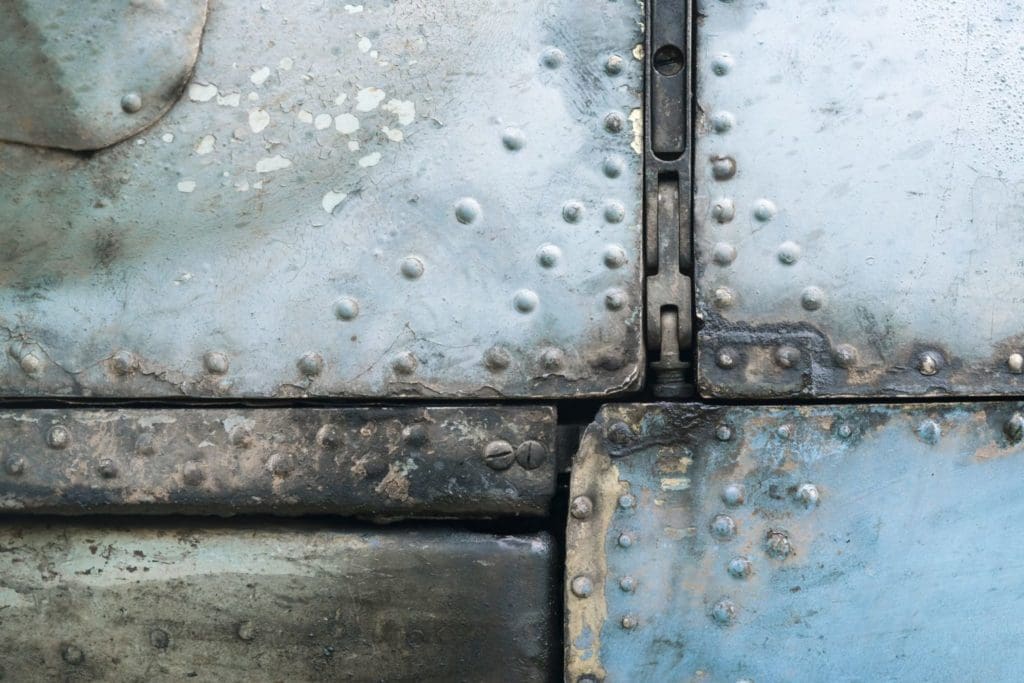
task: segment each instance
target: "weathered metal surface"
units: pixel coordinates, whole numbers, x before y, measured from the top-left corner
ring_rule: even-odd
[[[245,529],[168,526],[153,529],[76,526],[11,525],[0,528],[0,669],[6,680],[117,681],[545,681],[554,662],[554,544],[544,535],[505,537],[480,534],[421,531],[341,531],[302,527]]]
[[[199,396],[527,397],[601,395],[638,386],[643,362],[640,276],[641,74],[642,6],[636,2],[456,0],[426,3],[226,0],[211,6],[194,75],[180,101],[158,123],[134,139],[87,156],[10,144],[0,145],[0,345],[0,395]]]
[[[585,435],[573,472],[567,546],[567,681],[658,681],[1015,680],[1024,663],[1018,643],[1024,633],[1018,616],[1024,605],[1018,586],[1024,541],[1017,529],[1024,507],[1019,485],[1024,473],[1024,403],[975,403],[958,404],[785,407],[713,407],[678,404],[606,406]]]
[[[1024,244],[1016,237],[1024,223],[1024,138],[1014,99],[1024,86],[1024,53],[1020,48],[1024,11],[1019,3],[979,0],[956,12],[938,4],[830,0],[818,3],[699,0],[695,204],[698,314],[705,324],[699,335],[699,380],[703,395],[720,397],[1020,394],[1024,386],[1024,338],[1018,285],[1024,274]]]
[[[333,409],[220,409],[32,410],[0,411],[0,510],[70,514],[95,513],[190,513],[227,515],[250,512],[282,514],[331,513],[381,518],[528,515],[546,514],[555,486],[556,420],[554,410],[546,407],[495,407],[405,408],[352,407]]]
[[[0,3],[0,62],[4,68],[0,72],[0,140],[82,151],[106,147],[138,133],[158,120],[177,100],[195,64],[207,11],[207,0],[94,0],[72,3],[55,0],[10,0]]]

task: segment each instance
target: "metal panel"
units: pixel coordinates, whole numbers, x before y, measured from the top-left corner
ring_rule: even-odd
[[[466,533],[325,530],[321,528],[253,529],[166,527],[158,530],[30,525],[0,528],[3,570],[0,580],[0,673],[5,680],[118,681],[545,681],[554,662],[553,543],[544,535],[505,537]]]
[[[132,140],[87,156],[0,143],[0,345],[0,395],[41,395],[286,397],[307,395],[443,397],[526,397],[600,395],[638,386],[642,367],[640,273],[640,113],[642,6],[636,2],[457,0],[423,3],[370,0],[361,3],[224,0],[211,7],[195,72],[183,98],[157,124]]]
[[[796,0],[700,0],[695,212],[698,314],[705,323],[699,337],[699,384],[704,395],[717,397],[922,395],[927,394],[1000,395],[1024,391],[1024,326],[1019,311],[1019,284],[1024,274],[1024,244],[1016,237],[1024,223],[1024,138],[1015,96],[1024,88],[1024,53],[1020,48],[1024,8],[1001,0],[976,0],[958,11],[935,3],[829,0],[812,5]]]
[[[679,404],[606,406],[585,435],[573,472],[567,555],[567,673],[570,681],[758,681],[1017,680],[1024,663],[1020,563],[1024,542],[1018,526],[1024,507],[1019,485],[1024,475],[1024,403],[785,407],[711,407]]]
[[[400,408],[352,407],[333,409],[24,410],[0,412],[0,506],[2,510],[71,514],[92,513],[206,513],[224,515],[249,512],[288,514],[326,513],[381,517],[482,517],[513,514],[546,514],[555,486],[556,417],[553,409],[545,407],[500,407]]]

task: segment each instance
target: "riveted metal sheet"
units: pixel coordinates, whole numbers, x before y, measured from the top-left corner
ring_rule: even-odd
[[[1024,53],[1020,45],[1024,11],[1018,3],[980,0],[957,10],[931,3],[892,3],[881,0],[818,3],[699,0],[695,226],[697,312],[705,324],[699,336],[699,382],[703,395],[717,397],[942,395],[1018,395],[1024,387],[1024,337],[1018,285],[1024,275],[1024,245],[1017,237],[1024,220],[1024,137],[1015,94],[1024,89]]]
[[[211,6],[194,75],[181,100],[157,124],[132,140],[86,157],[17,145],[0,145],[0,249],[4,254],[0,278],[0,395],[182,396],[529,397],[601,395],[638,386],[642,367],[640,271],[640,106],[642,7],[635,1],[457,0],[428,3],[228,0]]]
[[[255,528],[165,526],[157,528],[26,525],[0,527],[3,571],[0,575],[0,669],[6,680],[117,681],[413,681],[545,681],[554,662],[554,546],[545,535],[507,536],[429,531],[341,531],[313,527]]]
[[[877,680],[1014,680],[1024,663],[1020,648],[1020,558],[1024,545],[1017,525],[1024,508],[1019,483],[1024,475],[1024,403],[725,408],[678,404],[606,406],[586,434],[574,467],[567,547],[567,680],[836,681]]]
[[[110,146],[152,125],[177,100],[195,64],[207,11],[207,0],[92,0],[87,3],[62,3],[51,0],[14,0],[0,3],[0,64],[5,65],[0,75],[0,140],[82,151]]]
[[[284,514],[332,513],[380,518],[527,515],[545,515],[555,487],[556,417],[553,409],[545,407],[451,407],[413,408],[352,407],[333,409],[23,410],[0,412],[0,510],[70,514],[95,513],[187,513],[227,515],[250,512]]]

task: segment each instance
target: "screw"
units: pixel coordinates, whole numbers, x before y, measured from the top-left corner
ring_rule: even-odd
[[[1009,441],[1013,443],[1019,442],[1024,436],[1024,417],[1020,413],[1016,413],[1004,424],[1004,432]]]
[[[769,556],[781,559],[784,559],[792,553],[792,547],[788,535],[785,531],[770,529],[766,535],[766,549]]]
[[[98,468],[99,473],[103,478],[110,479],[115,478],[118,474],[118,469],[117,464],[112,460],[107,458],[100,461]]]
[[[149,639],[152,646],[161,649],[166,649],[169,644],[169,634],[165,631],[161,629],[153,629],[149,635]]]
[[[515,453],[513,447],[507,441],[499,440],[491,442],[486,446],[483,454],[484,460],[488,467],[495,470],[505,470],[510,467],[515,459]]]
[[[62,425],[54,425],[49,431],[47,435],[47,443],[51,448],[58,449],[64,449],[69,445],[71,439],[69,430]]]
[[[572,501],[570,507],[570,514],[577,519],[586,519],[590,517],[593,511],[593,504],[590,498],[586,496],[577,496]]]
[[[19,456],[9,456],[5,459],[4,468],[7,473],[12,476],[19,476],[24,472],[25,466],[25,461],[23,457]]]
[[[811,508],[817,506],[820,498],[820,494],[816,486],[809,483],[805,483],[798,488],[796,492],[796,499],[806,508]]]
[[[547,460],[547,451],[544,445],[537,441],[529,440],[520,444],[516,451],[516,460],[524,469],[531,470],[538,468]]]
[[[583,598],[589,597],[593,591],[593,584],[590,578],[586,576],[580,575],[572,579],[571,586],[571,591],[576,597]]]

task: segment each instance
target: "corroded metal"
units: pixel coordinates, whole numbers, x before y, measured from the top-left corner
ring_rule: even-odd
[[[603,395],[639,386],[643,368],[640,213],[641,157],[642,6],[637,2],[453,0],[426,3],[373,0],[357,3],[224,0],[210,7],[196,68],[183,96],[165,116],[135,138],[86,156],[0,143],[0,395],[283,397],[527,397]],[[116,49],[135,56],[135,45],[117,45]]]
[[[694,210],[697,312],[700,319],[698,374],[701,394],[711,397],[794,397],[933,395],[1016,395],[1024,391],[1024,341],[1019,284],[1024,273],[1024,243],[1020,239],[1024,146],[1019,119],[1010,114],[1012,94],[1024,88],[1024,56],[1019,49],[1024,16],[1019,5],[998,0],[972,1],[966,13],[942,11],[930,4],[827,0],[811,12],[798,0],[770,2],[699,0]],[[724,350],[733,362],[718,362]]]
[[[1019,483],[1024,475],[1024,403],[999,403],[785,407],[715,407],[681,404],[619,405],[605,407],[585,434],[573,471],[570,495],[588,498],[587,515],[569,515],[567,532],[566,611],[566,680],[832,681],[837,680],[1013,680],[1024,662],[1016,644],[1024,633],[1016,616],[1024,607],[1017,585],[1024,540],[1014,529],[1024,509]]]
[[[556,421],[551,407],[373,407],[277,409],[144,409],[0,411],[0,510],[70,514],[95,513],[193,513],[227,515],[250,512],[282,514],[330,513],[380,518],[524,515],[543,515],[554,492]],[[511,455],[502,468],[489,461],[489,443],[505,443]],[[530,456],[517,460],[516,448]]]
[[[0,582],[0,674],[7,680],[117,681],[166,680],[229,681],[417,680],[547,681],[554,663],[554,544],[544,535],[510,536],[425,531],[337,530],[308,526],[243,528],[166,526],[133,529],[60,524],[0,527],[3,570]]]
[[[64,3],[51,0],[11,0],[0,3],[0,63],[4,67],[0,72],[0,140],[80,151],[107,147],[136,134],[155,123],[176,101],[195,65],[207,12],[207,0],[93,0],[83,3]]]

